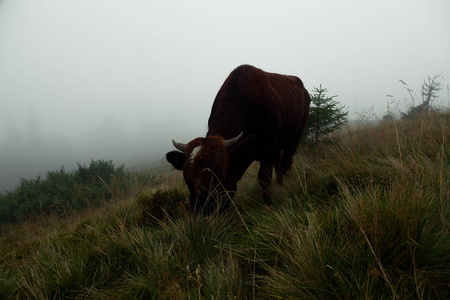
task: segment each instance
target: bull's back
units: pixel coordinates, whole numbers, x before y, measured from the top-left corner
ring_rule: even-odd
[[[292,139],[296,135],[300,134],[308,115],[309,101],[309,95],[300,79],[296,77],[267,72],[249,65],[244,65],[235,69],[228,77],[219,91],[214,102],[209,121],[209,128],[208,135],[219,134],[226,138],[232,138],[244,130],[245,136],[256,135],[256,149],[267,148],[267,144],[272,145],[280,142],[284,144],[286,140]]]

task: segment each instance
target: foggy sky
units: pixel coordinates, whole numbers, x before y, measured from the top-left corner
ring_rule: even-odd
[[[447,86],[450,82],[450,0],[400,1],[396,0],[352,1],[325,0],[321,1],[198,1],[38,0],[2,0],[0,4],[0,192],[15,186],[19,176],[27,178],[64,165],[69,171],[78,163],[89,163],[90,159],[111,159],[128,167],[138,166],[161,158],[172,148],[171,139],[187,142],[206,133],[208,116],[216,93],[230,72],[240,64],[252,64],[267,71],[295,75],[301,78],[310,92],[321,84],[351,111],[350,118],[356,118],[355,113],[371,109],[381,118],[386,109],[389,94],[399,101],[410,97],[399,80],[405,81],[416,93],[416,99],[420,101],[420,87],[427,76],[443,73],[441,103],[447,105]]]

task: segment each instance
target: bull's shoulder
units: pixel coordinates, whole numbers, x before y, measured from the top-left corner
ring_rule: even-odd
[[[291,76],[287,76],[291,82],[299,86],[303,87],[304,85],[302,81],[299,77],[290,75]]]
[[[229,75],[229,79],[235,80],[241,83],[257,83],[265,80],[267,77],[269,73],[266,72],[262,70],[251,65],[242,65],[238,67]]]
[[[245,64],[243,64],[234,69],[235,70],[231,73],[257,73],[264,72],[264,71],[251,65]]]

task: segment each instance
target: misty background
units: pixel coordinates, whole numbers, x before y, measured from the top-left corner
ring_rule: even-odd
[[[252,64],[267,71],[299,76],[310,93],[321,84],[350,111],[350,118],[357,118],[360,111],[370,111],[380,117],[386,112],[388,101],[409,99],[409,95],[399,80],[406,82],[416,93],[416,101],[420,101],[420,87],[426,77],[441,73],[440,81],[444,87],[440,94],[441,107],[447,105],[450,71],[450,0],[405,1],[393,0],[363,1],[354,0],[290,1],[197,1],[39,0],[0,0],[0,192],[13,189],[19,182],[19,177],[30,178],[61,167],[71,171],[77,163],[88,164],[91,159],[109,159],[128,168],[142,167],[153,163],[161,164],[165,153],[172,149],[171,139],[185,142],[206,134],[208,117],[215,95],[230,72],[240,64]]]

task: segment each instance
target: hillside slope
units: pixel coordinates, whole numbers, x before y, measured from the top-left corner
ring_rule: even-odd
[[[398,121],[348,129],[333,138],[333,142],[312,146],[303,146],[296,155],[294,166],[283,187],[274,187],[272,206],[264,206],[256,179],[256,166],[251,167],[239,185],[232,211],[225,215],[203,218],[191,218],[186,213],[187,192],[180,173],[175,171],[159,177],[157,183],[136,179],[134,187],[102,206],[61,218],[56,216],[36,219],[2,227],[0,258],[0,299],[22,298],[145,299],[165,298],[170,299],[264,299],[268,298],[355,299],[405,298],[412,299],[448,299],[450,288],[450,163],[450,114],[426,116],[412,121]]]

